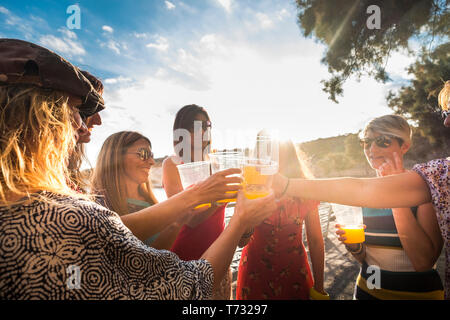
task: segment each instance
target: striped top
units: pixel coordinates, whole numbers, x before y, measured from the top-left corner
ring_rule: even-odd
[[[399,272],[404,271],[414,271],[413,265],[403,249],[394,220],[392,209],[383,209],[363,208],[363,222],[366,226],[365,234],[366,256],[366,261],[368,265],[378,265],[382,270],[395,271]],[[417,207],[410,208],[415,218],[417,214]]]

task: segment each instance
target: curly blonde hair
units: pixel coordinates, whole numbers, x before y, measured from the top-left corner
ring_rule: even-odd
[[[447,80],[444,85],[444,86],[440,92],[438,97],[438,101],[440,106],[444,111],[448,111],[450,102],[449,103],[450,97],[450,80]]]
[[[0,87],[0,193],[0,206],[7,206],[26,201],[38,199],[43,200],[47,199],[44,191],[57,194],[80,197],[80,195],[69,187],[71,183],[67,167],[67,162],[70,151],[75,147],[74,129],[72,125],[73,111],[68,104],[68,96],[62,92],[25,85],[7,85]]]

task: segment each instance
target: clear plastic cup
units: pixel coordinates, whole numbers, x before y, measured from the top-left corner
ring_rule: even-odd
[[[262,159],[257,159],[245,158],[243,168],[243,183],[244,195],[249,199],[254,199],[263,197],[267,196],[270,192],[271,184],[272,186],[273,176],[278,172],[278,163],[274,161]]]
[[[211,165],[211,169],[213,174],[224,170],[234,168],[238,168],[242,170],[243,167],[244,157],[242,152],[226,151],[218,152],[209,154],[209,157]],[[225,199],[217,201],[219,203],[229,203],[236,202],[236,198],[228,198],[230,199]],[[231,196],[237,193],[233,191],[229,191]],[[241,174],[230,175],[233,176],[241,176]]]
[[[210,176],[210,163],[205,161],[197,161],[199,162],[194,162],[178,165],[177,166],[182,185],[185,190],[193,185],[206,179]],[[211,208],[211,203],[205,203],[207,204],[202,204],[195,207],[196,209],[207,206]]]
[[[365,241],[365,236],[364,232],[363,221],[362,208],[360,207],[349,206],[337,204],[332,204],[333,211],[335,215],[337,223],[341,225],[341,229],[345,231],[345,237],[348,239],[343,242],[348,244],[355,243],[361,243]]]

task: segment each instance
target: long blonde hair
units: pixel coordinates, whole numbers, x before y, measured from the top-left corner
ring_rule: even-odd
[[[88,198],[78,194],[69,187],[71,183],[67,167],[67,161],[70,151],[75,147],[74,129],[72,125],[73,111],[68,105],[68,96],[63,93],[53,90],[39,88],[27,85],[7,85],[0,88],[0,206],[7,206],[35,199],[47,200],[45,196],[36,192],[47,191],[53,193],[84,198]],[[11,199],[25,197],[27,199],[20,201]]]
[[[450,89],[450,80],[447,80],[444,85],[444,86],[440,92],[438,98],[439,104],[444,111],[448,111],[449,109]]]
[[[306,156],[300,149],[296,148],[291,140],[279,142],[279,172],[285,176],[289,178],[305,178],[310,179],[315,178],[306,163]]]
[[[105,204],[113,211],[117,212],[121,216],[129,213],[127,202],[127,192],[124,178],[125,174],[124,161],[124,157],[127,150],[132,144],[141,139],[145,139],[151,146],[149,139],[139,133],[130,131],[122,131],[111,135],[105,140],[98,156],[91,184],[92,193],[94,193],[104,197]],[[153,193],[150,181],[148,181],[139,186],[139,192],[150,204],[154,204],[158,202]]]

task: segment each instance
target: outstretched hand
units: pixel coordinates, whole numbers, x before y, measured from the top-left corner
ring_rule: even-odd
[[[246,229],[251,228],[258,225],[265,219],[269,217],[273,212],[278,207],[276,202],[274,193],[272,191],[269,195],[262,198],[254,199],[251,200],[246,198],[243,192],[239,191],[237,196],[237,200],[234,214],[232,219],[240,219],[240,221]]]

